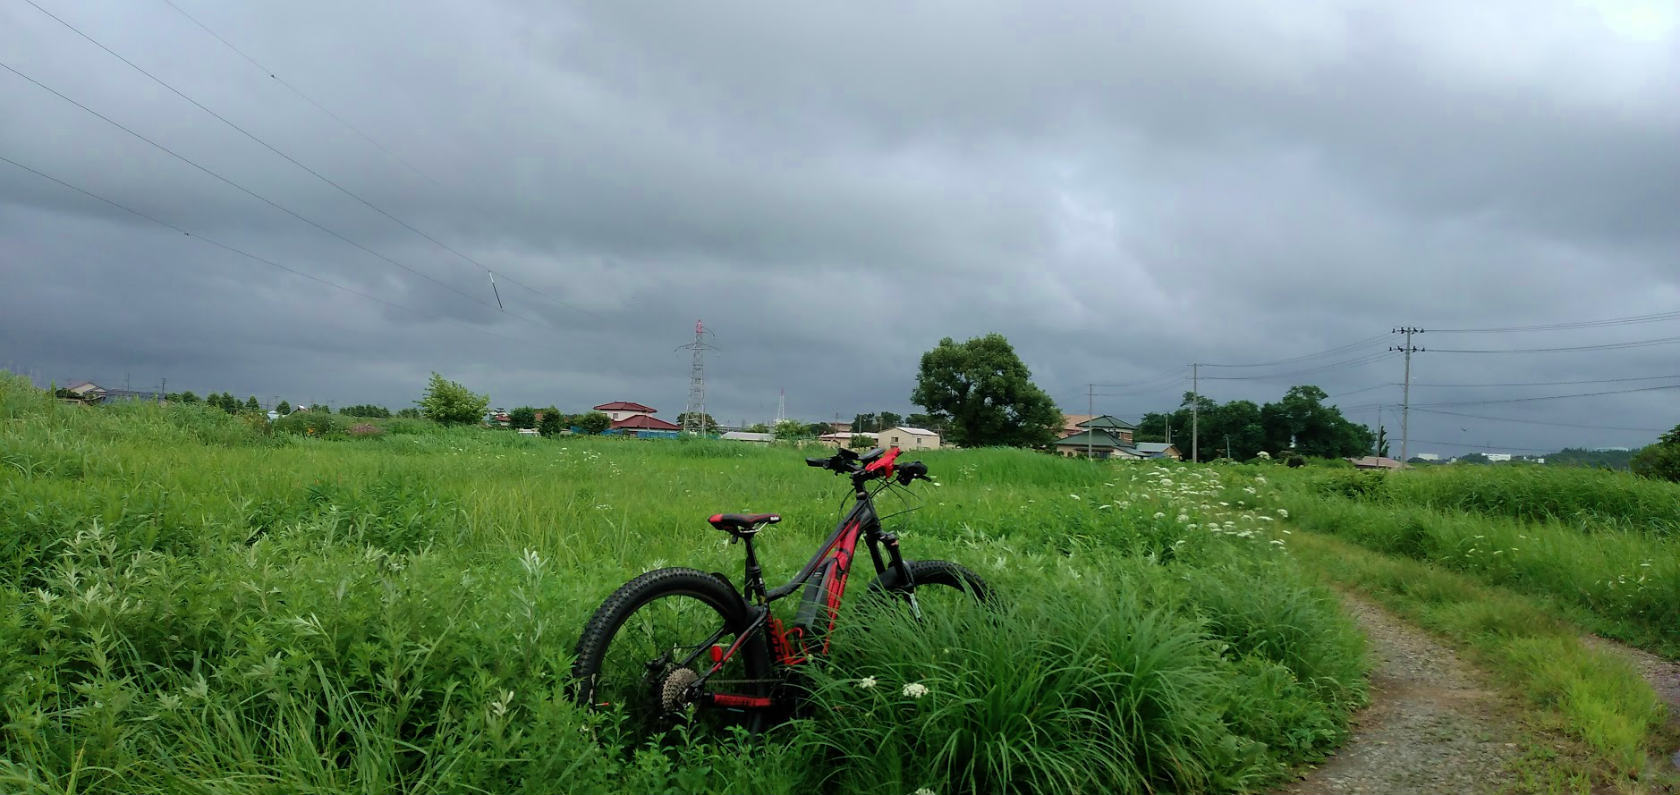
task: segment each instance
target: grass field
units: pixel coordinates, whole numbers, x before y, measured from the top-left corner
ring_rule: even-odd
[[[620,736],[608,717],[581,712],[566,701],[565,682],[578,629],[612,588],[646,569],[680,564],[739,575],[739,551],[703,522],[715,511],[778,511],[786,518],[760,539],[770,579],[788,576],[831,527],[845,492],[839,481],[802,465],[800,450],[719,443],[537,438],[408,422],[360,439],[287,436],[199,406],[64,406],[7,377],[0,389],[0,792],[900,792],[1238,791],[1265,788],[1296,762],[1321,756],[1343,737],[1348,714],[1363,700],[1361,639],[1327,592],[1297,567],[1263,470],[1099,465],[1016,451],[957,451],[924,456],[942,486],[920,488],[918,510],[892,518],[911,557],[952,559],[981,572],[1006,599],[1000,615],[972,612],[915,625],[888,618],[840,626],[833,664],[814,673],[814,710],[758,739],[682,736],[645,744]],[[919,700],[902,694],[912,682],[928,689]]]

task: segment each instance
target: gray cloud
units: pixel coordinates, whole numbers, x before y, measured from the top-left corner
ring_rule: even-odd
[[[0,163],[0,359],[53,378],[167,378],[187,389],[405,405],[436,369],[510,405],[642,400],[674,417],[686,396],[687,357],[676,350],[702,316],[718,333],[709,405],[722,419],[766,420],[785,387],[791,413],[812,420],[885,408],[907,410],[917,356],[940,339],[1003,331],[1064,408],[1082,411],[1087,382],[1150,384],[1108,388],[1097,408],[1131,417],[1172,406],[1189,383],[1156,377],[1192,362],[1265,362],[1372,338],[1401,323],[1439,328],[1508,326],[1670,311],[1679,302],[1680,154],[1680,40],[1672,7],[1629,0],[1594,3],[1191,3],[1139,8],[860,4],[843,8],[429,3],[252,7],[180,3],[251,56],[391,150],[385,153],[254,68],[162,3],[47,4],[43,5],[257,136],[473,260],[443,250],[231,130],[25,5],[0,7],[0,59],[164,145],[416,272],[381,261],[167,156],[6,72],[0,78],[0,153],[165,221],[396,305],[396,309],[209,247]],[[1418,356],[1419,383],[1500,383],[1674,375],[1672,346],[1584,353]],[[1383,351],[1395,338],[1288,367],[1202,372],[1258,378],[1204,383],[1212,398],[1273,400],[1294,382],[1318,382],[1362,422],[1399,397],[1397,358],[1270,378]],[[1674,423],[1671,391],[1467,408],[1462,412],[1549,422],[1667,428]],[[1464,445],[1639,444],[1654,435],[1418,415],[1412,435]],[[1676,336],[1672,322],[1545,333],[1425,337],[1440,348],[1530,348]],[[1414,403],[1601,391],[1600,387],[1418,387]],[[496,312],[483,266],[494,268],[508,312]]]

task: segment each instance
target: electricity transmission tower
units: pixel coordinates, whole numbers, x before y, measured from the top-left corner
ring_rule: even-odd
[[[785,407],[785,388],[780,390],[778,401],[777,412],[773,429],[780,426],[787,419]]]
[[[682,432],[686,434],[704,434],[708,431],[705,421],[705,405],[704,351],[717,349],[707,343],[704,335],[712,333],[703,327],[703,323],[698,319],[695,328],[695,340],[690,344],[678,347],[677,350],[692,350],[691,380],[687,404],[683,417],[683,425]]]

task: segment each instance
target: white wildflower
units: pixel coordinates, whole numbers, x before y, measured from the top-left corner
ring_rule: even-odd
[[[1104,510],[1109,509],[1113,506],[1110,504],[1104,504],[1099,506],[1098,505],[1098,510]]]
[[[1187,514],[1181,513],[1176,516],[1176,521],[1181,522],[1187,522],[1189,518]]]
[[[1279,508],[1276,512],[1280,518],[1289,518],[1289,512],[1283,508]]]
[[[1069,497],[1077,501],[1081,500],[1081,498],[1076,494],[1070,494]]]
[[[903,696],[918,699],[928,694],[929,690],[926,686],[918,682],[914,682],[905,685],[901,691]]]
[[[911,795],[935,795],[934,791],[927,787],[920,787]]]
[[[1157,519],[1161,519],[1165,517],[1165,513],[1159,511],[1153,514],[1153,518]]]
[[[858,688],[866,690],[875,688],[878,683],[876,677],[872,676],[866,676],[858,681],[856,685]]]

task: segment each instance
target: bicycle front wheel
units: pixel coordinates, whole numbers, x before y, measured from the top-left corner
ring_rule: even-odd
[[[938,560],[913,560],[904,562],[914,582],[914,592],[902,579],[896,569],[890,567],[870,584],[869,594],[888,597],[894,602],[907,607],[912,607],[918,620],[930,614],[948,617],[976,606],[995,606],[996,598],[990,586],[976,573],[956,563]]]
[[[586,625],[577,645],[573,673],[577,703],[594,709],[619,713],[631,733],[651,736],[688,720],[712,727],[742,725],[754,732],[762,726],[762,710],[725,709],[692,700],[691,686],[714,665],[713,649],[727,650],[747,631],[751,618],[742,599],[726,581],[695,569],[671,568],[647,572],[621,587],[603,603]],[[770,691],[768,654],[761,636],[748,640],[704,685],[707,691],[762,698]]]

